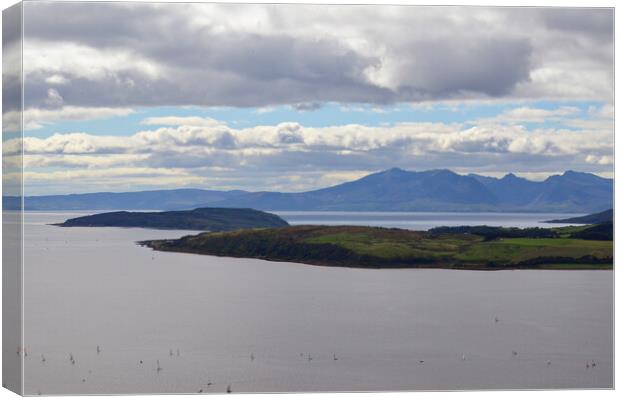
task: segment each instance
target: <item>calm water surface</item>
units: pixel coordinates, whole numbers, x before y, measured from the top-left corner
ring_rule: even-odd
[[[293,225],[299,224],[350,225],[392,227],[414,230],[427,230],[434,227],[444,226],[480,225],[514,227],[553,227],[564,226],[569,224],[555,224],[543,223],[543,221],[581,216],[586,214],[534,213],[465,213],[443,212],[312,212],[281,211],[276,213]]]
[[[176,237],[193,232],[113,228],[62,228],[46,225],[72,217],[76,213],[32,213],[26,215],[25,294],[26,394],[165,393],[224,392],[229,384],[233,392],[546,388],[609,388],[613,386],[613,274],[609,271],[507,271],[487,272],[409,269],[383,270],[332,268],[255,260],[157,252],[135,245],[136,240]],[[421,228],[441,224],[464,224],[461,217],[452,223],[447,218],[433,219],[431,215],[418,222],[412,214],[385,222],[390,215],[361,214],[360,219],[340,212],[333,220],[325,215],[295,213],[283,216],[295,224],[313,220],[338,224],[345,215],[347,224],[377,222],[382,225]],[[535,221],[525,214],[519,225]],[[595,368],[585,368],[592,359],[597,363]]]

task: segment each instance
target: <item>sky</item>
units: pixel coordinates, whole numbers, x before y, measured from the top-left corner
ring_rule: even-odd
[[[510,172],[536,181],[570,169],[613,177],[613,13],[611,9],[483,7],[216,4],[80,3],[28,2],[24,4],[24,178],[26,195],[181,188],[305,191],[329,186],[393,167],[414,170],[447,168],[459,173],[474,173],[500,177]],[[20,152],[18,105],[5,101],[3,117],[4,167],[15,166]],[[19,37],[7,37],[4,43],[4,58],[19,60]],[[18,84],[11,84],[11,69],[4,83],[5,99]]]

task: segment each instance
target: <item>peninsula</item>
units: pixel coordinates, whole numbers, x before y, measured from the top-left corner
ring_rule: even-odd
[[[241,229],[287,227],[288,223],[277,215],[247,208],[198,208],[193,210],[183,211],[141,212],[130,212],[126,211],[108,212],[69,219],[62,223],[55,225],[63,227],[132,227],[162,229],[195,230],[217,232]]]
[[[582,224],[598,224],[610,222],[613,222],[613,208],[605,211],[578,217],[567,218],[561,219],[557,219],[546,221],[546,223],[559,223]]]
[[[568,227],[549,229],[532,228],[528,229],[483,227],[466,229],[460,228],[442,228],[420,231],[358,226],[293,226],[284,228],[245,230],[217,233],[203,233],[176,239],[143,241],[138,244],[157,250],[220,256],[253,258],[328,266],[370,268],[442,268],[484,270],[539,268],[546,269],[611,269],[613,261],[613,241],[577,239],[573,235],[577,230],[582,231],[583,227],[574,228]]]

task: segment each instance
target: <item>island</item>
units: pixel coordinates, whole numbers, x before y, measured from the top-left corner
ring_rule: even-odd
[[[588,240],[575,237],[575,233],[585,231],[584,227],[565,227],[549,229],[535,228],[524,229],[491,227],[486,226],[478,227],[437,228],[426,231],[414,231],[390,228],[355,226],[293,226],[287,227],[198,234],[175,239],[142,241],[138,243],[156,250],[231,257],[253,258],[327,266],[367,268],[436,268],[486,270],[515,269],[611,269],[613,265],[613,242],[606,240]]]
[[[135,212],[121,211],[101,213],[69,219],[62,223],[56,224],[56,226],[67,227],[132,227],[162,229],[195,230],[216,232],[258,228],[276,228],[285,227],[289,224],[277,215],[252,209],[242,208],[198,208],[193,210],[179,211],[145,212]]]

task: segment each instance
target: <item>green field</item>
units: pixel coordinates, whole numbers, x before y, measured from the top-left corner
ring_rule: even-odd
[[[553,239],[513,238],[511,239],[500,239],[496,241],[482,242],[472,245],[462,252],[456,255],[456,258],[465,261],[479,261],[490,260],[502,262],[521,262],[530,259],[540,257],[571,257],[576,258],[588,255],[592,255],[596,257],[606,257],[612,255],[612,243],[609,241],[597,241],[562,238]]]
[[[294,226],[289,228],[244,230],[218,233],[204,233],[175,240],[155,240],[141,243],[158,250],[188,252],[211,255],[254,258],[305,263],[318,265],[378,268],[396,268],[411,267],[477,269],[481,270],[527,268],[560,269],[611,269],[613,261],[613,241],[584,240],[568,237],[575,229],[558,228],[555,238],[491,238],[467,233],[436,233],[372,227],[342,226]],[[496,228],[501,232],[508,229]]]

